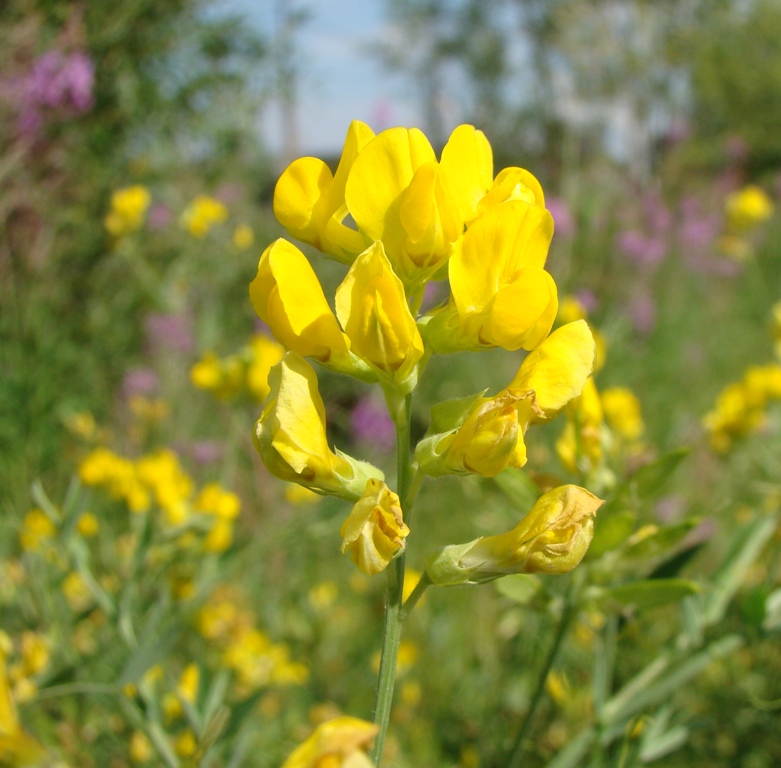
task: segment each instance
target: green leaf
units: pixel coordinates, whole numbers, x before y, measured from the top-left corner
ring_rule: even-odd
[[[622,553],[622,557],[628,559],[653,559],[671,553],[687,534],[699,524],[701,518],[690,518],[676,524],[660,528],[654,533],[628,545]]]
[[[593,559],[615,549],[629,537],[634,530],[637,516],[635,512],[629,510],[619,511],[606,516],[600,512],[596,517],[594,537],[587,553],[588,559]]]
[[[533,575],[527,574],[512,574],[499,579],[495,582],[495,586],[498,592],[508,598],[521,605],[529,605],[534,602],[538,602],[538,598],[545,592],[544,587],[540,579]]]
[[[654,461],[640,468],[630,479],[630,483],[637,497],[642,500],[657,496],[662,490],[680,464],[687,456],[690,450],[687,446],[670,451]]]
[[[709,626],[721,620],[725,613],[729,603],[743,581],[746,574],[775,530],[777,522],[775,516],[761,516],[739,531],[724,561],[712,579],[713,589],[706,597],[703,613],[703,626]]]
[[[451,432],[462,425],[477,401],[484,396],[485,390],[463,398],[450,400],[434,405],[431,410],[431,423],[426,435]]]
[[[539,488],[526,473],[519,469],[508,468],[492,479],[502,492],[513,504],[517,508],[521,510],[530,510],[542,495]]]
[[[640,611],[663,606],[678,602],[690,595],[698,593],[702,589],[698,583],[690,580],[680,579],[654,579],[635,581],[609,588],[600,588],[598,592],[591,593],[603,611],[607,610],[618,612],[628,609]]]

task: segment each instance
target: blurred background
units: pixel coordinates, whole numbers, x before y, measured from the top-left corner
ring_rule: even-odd
[[[374,682],[370,659],[379,637],[383,585],[352,577],[333,537],[344,513],[334,500],[320,501],[317,513],[265,472],[252,447],[251,427],[266,393],[265,374],[275,359],[246,295],[263,248],[283,233],[270,208],[276,177],[292,159],[310,153],[336,165],[350,120],[361,119],[377,131],[396,125],[419,126],[439,151],[457,124],[474,123],[493,144],[495,167],[524,166],[540,179],[557,228],[548,262],[569,320],[587,315],[608,348],[599,386],[631,388],[643,408],[642,446],[622,456],[616,477],[683,445],[691,449],[684,471],[638,506],[638,521],[656,524],[697,516],[699,571],[709,575],[753,510],[779,509],[779,417],[744,410],[724,427],[702,424],[722,390],[753,365],[770,365],[781,338],[781,310],[771,311],[781,296],[781,226],[774,212],[781,189],[781,0],[133,0],[8,0],[0,5],[0,625],[17,651],[25,630],[68,639],[110,603],[84,604],[69,615],[18,608],[26,576],[38,568],[23,537],[29,510],[41,508],[54,521],[106,504],[105,519],[125,531],[116,504],[67,489],[91,484],[83,461],[98,446],[132,459],[166,448],[198,483],[218,482],[241,499],[238,544],[214,545],[217,558],[196,593],[205,599],[219,578],[243,585],[255,615],[310,668],[284,667],[279,679],[298,686],[294,693],[253,693],[267,728],[258,753],[247,735],[239,757],[207,764],[277,766],[325,705],[368,717]],[[390,741],[398,765],[504,766],[502,734],[512,731],[534,688],[522,664],[544,651],[521,641],[527,628],[552,629],[545,615],[530,618],[489,588],[491,600],[464,594],[431,597],[408,650],[409,669],[396,722],[406,734]],[[750,590],[726,619],[748,644],[696,689],[678,691],[688,730],[663,765],[774,766],[781,762],[781,742],[775,722],[781,661],[766,599],[778,588],[777,537],[771,554],[750,574]],[[103,722],[105,712],[28,695],[31,729],[75,766],[146,762],[125,754],[149,707]],[[332,442],[391,471],[393,440],[381,398],[354,382],[320,372]],[[199,650],[173,642],[104,663],[84,649],[24,674],[40,689],[95,680],[130,682],[164,657],[175,680]],[[519,359],[498,351],[486,359],[463,354],[433,361],[414,413],[416,437],[426,429],[430,404],[507,384]],[[465,491],[446,480],[425,498],[435,513],[422,526],[436,542],[501,529],[514,516],[474,478]],[[530,765],[546,765],[588,716],[588,622],[570,657],[574,670],[544,705]],[[626,680],[650,651],[673,638],[673,614],[621,622]],[[578,478],[556,462],[557,427],[545,427],[530,461],[539,477]],[[344,270],[308,249],[329,296]],[[493,500],[475,517],[452,523],[448,510],[478,504],[484,490]],[[184,741],[173,752],[152,739],[164,766],[193,758]],[[41,572],[41,584],[61,584],[53,555]],[[145,596],[139,615],[181,597],[172,596]],[[189,560],[170,578],[189,583],[201,565]],[[499,662],[520,663],[506,681]],[[190,627],[196,609],[184,607],[181,622]],[[302,533],[300,514],[317,522]],[[106,522],[104,547],[114,553]]]

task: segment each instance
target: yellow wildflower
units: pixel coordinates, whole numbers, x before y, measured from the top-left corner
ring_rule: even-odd
[[[142,228],[145,221],[146,213],[151,201],[151,196],[148,190],[140,185],[136,185],[117,190],[112,194],[110,210],[104,221],[105,226],[109,233],[115,237],[119,237],[128,233]]]
[[[29,631],[23,633],[21,639],[20,647],[22,659],[22,673],[26,676],[34,676],[41,672],[48,666],[50,657],[49,648],[49,643],[44,636]]]
[[[601,395],[602,405],[605,417],[613,430],[625,440],[634,441],[640,438],[644,431],[644,425],[639,402],[636,396],[628,389],[624,387],[613,387],[603,391]]]
[[[261,335],[255,335],[250,341],[249,346],[251,357],[246,373],[246,383],[249,394],[261,403],[269,394],[268,376],[272,367],[282,359],[285,351],[283,347],[268,337]]]
[[[328,609],[333,605],[337,598],[339,593],[338,586],[335,582],[329,580],[316,584],[309,590],[308,597],[309,602],[315,610],[322,611]]]
[[[101,527],[97,517],[92,512],[84,512],[79,517],[76,524],[77,530],[83,537],[90,538],[96,535]]]
[[[82,612],[92,604],[94,597],[87,583],[80,573],[73,571],[66,576],[61,585],[61,589],[71,610],[75,612]]]
[[[26,551],[34,551],[39,549],[42,543],[52,538],[56,534],[57,530],[55,525],[47,515],[41,510],[37,508],[33,508],[25,515],[22,528],[19,535],[22,548]]]
[[[196,736],[191,730],[187,729],[178,735],[174,742],[174,751],[181,757],[188,758],[194,755],[198,747]]]
[[[756,185],[749,185],[740,190],[732,193],[727,198],[725,206],[726,210],[728,231],[735,234],[745,232],[760,224],[771,217],[773,213],[773,203],[764,191]]]
[[[586,552],[593,536],[594,525],[593,517],[603,502],[585,489],[572,485],[566,485],[552,490],[542,496],[522,521],[512,530],[503,534],[480,538],[467,544],[446,546],[428,557],[426,571],[433,583],[442,586],[489,581],[506,574],[515,573],[567,573],[579,564]]]
[[[403,520],[399,497],[384,482],[371,478],[367,483],[363,496],[356,503],[339,531],[343,541],[341,549],[343,553],[349,551],[353,561],[363,573],[371,575],[381,572],[404,546],[404,539],[409,533],[409,529]]]
[[[321,500],[321,496],[305,487],[298,485],[289,484],[285,487],[284,494],[285,500],[296,506],[302,506],[311,505],[317,503]]]
[[[155,754],[151,743],[145,733],[136,729],[131,735],[129,747],[129,754],[132,761],[136,763],[145,763],[151,761]]]
[[[14,699],[11,694],[5,664],[4,654],[0,653],[0,765],[18,768],[43,764],[47,756],[43,747],[39,744],[21,728],[17,713]]]
[[[556,451],[562,464],[571,472],[577,472],[580,468],[589,469],[597,466],[603,459],[602,428],[604,416],[600,396],[592,377],[585,382],[581,395],[570,402],[567,408],[567,423],[562,434],[556,443]]]
[[[251,227],[245,224],[241,224],[235,228],[232,237],[232,242],[235,247],[240,250],[244,250],[252,246],[255,238],[254,233]]]
[[[205,237],[214,225],[224,222],[228,216],[228,211],[224,204],[212,197],[201,195],[194,199],[182,214],[181,219],[182,226],[194,237],[199,238]]]
[[[281,768],[371,768],[374,764],[365,753],[379,731],[379,726],[353,717],[341,716],[319,725],[307,740],[293,751]]]

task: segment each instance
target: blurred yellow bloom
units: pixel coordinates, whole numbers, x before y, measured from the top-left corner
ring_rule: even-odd
[[[504,534],[484,537],[462,545],[453,545],[442,548],[427,558],[427,574],[434,584],[445,586],[488,581],[509,573],[539,573],[562,574],[570,571],[579,564],[586,552],[593,536],[594,525],[593,518],[603,501],[584,489],[573,485],[566,485],[554,489],[543,495],[520,523],[512,530]]]
[[[574,322],[578,320],[586,320],[588,315],[587,311],[579,299],[572,294],[568,294],[561,299],[559,304],[557,320],[562,324],[566,324]]]
[[[93,594],[83,577],[77,571],[71,571],[62,582],[61,589],[71,610],[75,612],[82,612],[92,604],[94,600]]]
[[[349,551],[353,561],[362,572],[371,575],[381,572],[404,546],[404,539],[409,533],[409,529],[403,520],[401,507],[398,495],[390,490],[384,482],[371,478],[367,483],[363,496],[357,501],[348,517],[341,526],[340,533],[343,539],[341,550],[344,553]]]
[[[468,229],[448,262],[452,296],[447,308],[435,310],[425,320],[424,338],[439,352],[449,352],[464,349],[480,349],[497,346],[512,351],[522,347],[528,350],[534,349],[549,333],[557,313],[558,304],[556,286],[551,276],[543,269],[553,232],[553,218],[544,208],[519,200],[506,202],[493,206]]]
[[[46,514],[41,510],[37,508],[32,508],[25,516],[19,536],[22,548],[26,551],[34,551],[39,549],[42,543],[55,536],[57,531],[56,526]]]
[[[406,601],[412,593],[420,580],[422,576],[421,572],[409,567],[405,569],[404,581],[402,593],[402,602]],[[418,605],[422,605],[425,600],[425,596],[419,601]]]
[[[634,441],[640,438],[645,430],[639,401],[632,391],[624,387],[614,387],[602,391],[601,398],[604,414],[610,427],[625,440]]]
[[[193,505],[195,510],[204,513],[213,515],[226,520],[233,520],[240,514],[241,504],[239,497],[234,493],[225,489],[219,483],[211,483],[203,487],[197,496]]]
[[[162,449],[144,456],[136,462],[136,471],[138,477],[153,495],[156,502],[163,512],[165,521],[168,525],[179,525],[185,521],[189,514],[190,499],[193,489],[193,481],[181,466],[178,456],[171,449]]]
[[[10,768],[30,768],[43,765],[47,756],[45,749],[22,729],[17,715],[15,703],[10,690],[6,671],[4,654],[0,653],[0,765]]]
[[[99,532],[100,524],[97,517],[92,512],[84,512],[79,517],[76,526],[78,531],[83,537],[88,538],[95,536]]]
[[[91,440],[95,438],[97,434],[97,425],[93,415],[88,411],[79,411],[65,417],[64,421],[67,429],[80,438],[84,440]]]
[[[228,217],[228,211],[224,204],[212,197],[200,195],[196,197],[183,212],[181,218],[182,225],[193,237],[200,238],[205,237],[214,225],[224,222]]]
[[[86,456],[79,466],[79,473],[81,481],[87,486],[104,486],[113,498],[123,500],[132,512],[146,512],[149,506],[150,498],[148,490],[139,479],[133,462],[117,455],[105,448],[97,448]]]
[[[254,233],[251,227],[245,224],[237,226],[234,230],[232,237],[232,242],[235,247],[240,250],[244,250],[252,246],[255,240]]]
[[[317,610],[321,611],[330,608],[335,602],[338,597],[339,592],[338,585],[332,581],[325,581],[314,585],[308,592],[308,600],[311,606]]]
[[[772,334],[775,345],[776,355],[781,361],[781,301],[774,303],[772,310]]]
[[[413,370],[424,351],[422,339],[408,305],[403,285],[392,269],[381,242],[376,242],[355,260],[336,292],[336,313],[350,341],[351,350],[374,369],[397,382],[409,382],[414,387]]]
[[[319,725],[308,739],[292,752],[281,768],[370,768],[375,764],[369,758],[366,752],[379,731],[379,726],[353,717],[341,716]]]
[[[272,367],[282,359],[285,350],[282,346],[266,336],[256,334],[249,342],[250,357],[246,373],[246,384],[250,395],[259,402],[263,402],[269,393],[268,376]]]
[[[545,685],[546,690],[551,699],[561,706],[567,703],[572,694],[571,687],[566,675],[555,670],[551,670],[546,678]]]
[[[374,136],[372,130],[361,121],[353,121],[348,129],[340,161],[335,176],[321,159],[306,157],[296,160],[283,172],[275,188],[273,206],[276,217],[292,236],[311,245],[347,264],[370,243],[363,234],[342,224],[348,213],[345,201],[345,187],[348,175],[358,154]]]
[[[732,193],[728,196],[725,204],[727,219],[727,228],[730,233],[737,234],[745,232],[767,220],[773,215],[773,203],[767,195],[759,186],[749,185],[738,191]]]
[[[419,648],[414,643],[407,641],[401,641],[398,648],[396,671],[396,677],[399,678],[407,674],[412,668],[418,659],[419,653]],[[381,653],[379,650],[372,656],[371,663],[372,669],[375,673],[379,672],[381,664]]]
[[[139,184],[129,187],[117,190],[112,194],[110,210],[104,221],[106,228],[111,235],[117,237],[142,228],[145,221],[146,213],[151,201],[151,196],[148,190]]]
[[[232,522],[222,519],[216,519],[213,524],[204,540],[204,548],[207,552],[220,553],[226,551],[231,545],[233,541],[233,526]]]
[[[187,729],[178,735],[174,742],[174,749],[177,755],[185,758],[192,757],[195,753],[197,749],[197,740],[195,735],[191,730]]]
[[[284,494],[285,500],[296,506],[304,506],[318,503],[322,497],[318,494],[300,485],[289,484],[285,487]]]
[[[41,672],[48,666],[50,657],[49,646],[48,640],[42,635],[28,631],[23,633],[21,639],[20,648],[22,660],[22,673],[26,676],[34,676]]]
[[[155,755],[154,750],[146,734],[136,729],[131,735],[129,747],[129,754],[132,761],[136,763],[145,763],[151,761]]]
[[[340,454],[333,453],[328,446],[325,430],[325,408],[318,390],[316,373],[305,360],[291,351],[272,369],[269,379],[271,390],[268,403],[256,425],[256,447],[270,472],[281,479],[298,483],[317,491],[356,500],[361,496],[369,477],[382,476],[378,469]]]
[[[580,468],[587,470],[596,467],[603,459],[602,428],[604,416],[600,397],[592,376],[585,383],[581,395],[570,402],[567,408],[567,423],[562,434],[556,443],[557,455],[564,466],[571,472],[576,473]]]

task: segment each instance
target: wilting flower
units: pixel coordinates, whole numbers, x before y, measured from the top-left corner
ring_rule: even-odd
[[[316,373],[305,360],[293,352],[289,352],[272,370],[269,376],[271,390],[268,403],[256,425],[256,446],[266,466],[272,474],[284,480],[296,482],[319,492],[354,500],[360,498],[370,477],[382,477],[382,473],[371,465],[357,461],[340,452],[333,453],[328,446],[325,430],[325,408],[318,390]]]
[[[366,248],[370,241],[361,233],[342,224],[349,213],[345,202],[345,188],[348,176],[357,155],[374,136],[373,131],[361,121],[353,121],[348,130],[340,161],[335,176],[321,159],[310,157],[298,158],[283,173],[277,183],[274,194],[273,206],[276,217],[292,236],[317,248],[345,263],[350,263],[355,256]]]
[[[371,575],[381,572],[404,546],[404,539],[409,533],[409,529],[403,520],[399,497],[384,482],[371,478],[367,483],[363,496],[358,500],[339,531],[343,541],[341,549],[343,553],[349,551],[353,561],[362,572]]]
[[[560,327],[526,357],[514,378],[507,388],[492,398],[467,398],[461,411],[453,405],[443,404],[441,410],[455,417],[449,431],[439,429],[419,443],[416,454],[421,470],[430,475],[476,473],[486,476],[494,476],[508,467],[521,467],[527,462],[524,435],[531,424],[550,420],[569,402],[580,395],[594,365],[595,343],[588,325],[582,320]],[[436,418],[437,427],[446,427],[444,420]]]
[[[572,485],[557,487],[542,496],[522,521],[512,530],[504,534],[480,538],[467,544],[446,546],[427,558],[426,572],[433,583],[440,586],[483,583],[510,573],[539,573],[560,574],[570,572],[583,558],[593,537],[594,525],[593,517],[604,502],[585,489]]]
[[[359,719],[347,716],[340,716],[318,726],[308,739],[292,752],[281,768],[338,768],[371,768],[374,764],[365,752],[369,747],[379,731],[379,726]]]

